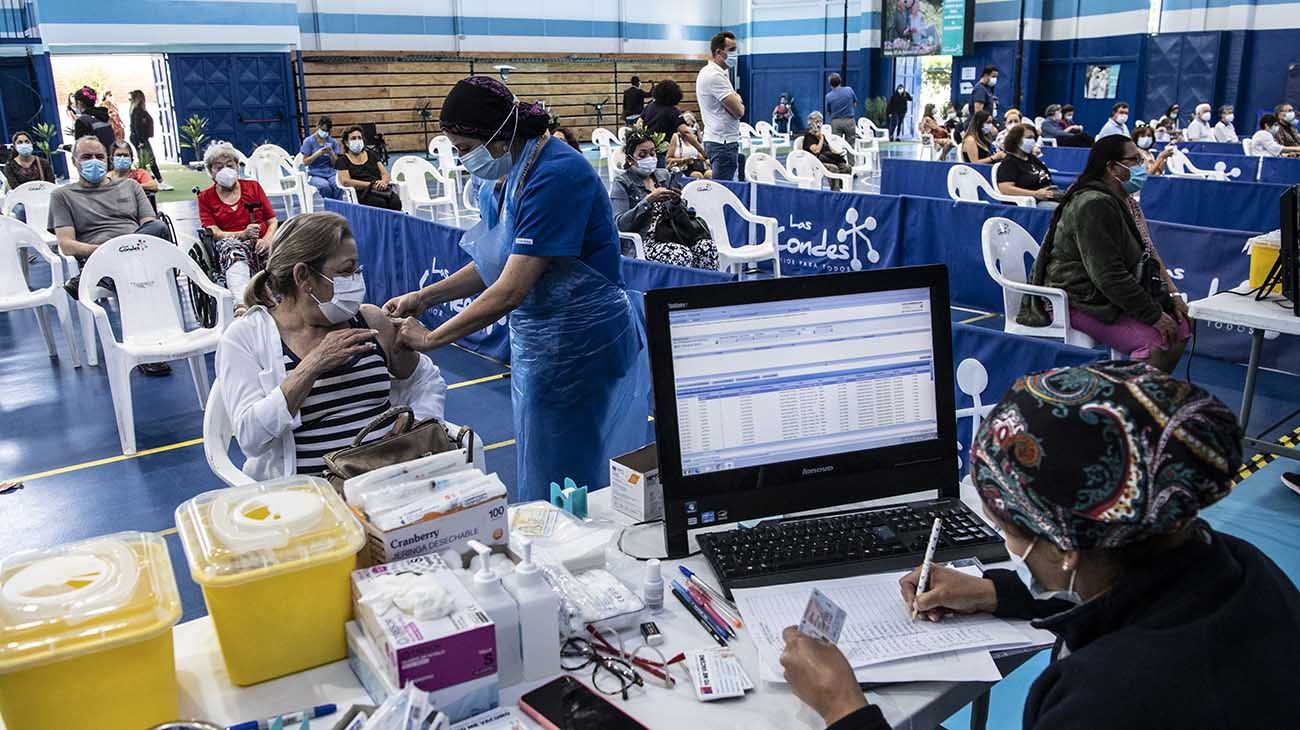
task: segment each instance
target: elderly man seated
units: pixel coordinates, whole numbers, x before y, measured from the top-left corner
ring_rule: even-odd
[[[1188,142],[1203,141],[1214,142],[1215,138],[1214,126],[1211,121],[1212,117],[1212,106],[1207,103],[1201,103],[1196,107],[1194,117],[1183,132],[1183,140]]]
[[[82,266],[99,246],[117,236],[138,233],[171,240],[168,225],[159,219],[139,183],[129,178],[116,178],[108,174],[108,152],[100,140],[93,136],[84,136],[74,141],[73,158],[79,174],[78,182],[56,188],[51,196],[48,226],[56,236],[61,253],[75,257]],[[170,372],[170,367],[164,363],[139,366],[143,373],[151,375],[163,375]],[[64,287],[75,300],[78,296],[79,277],[72,277]],[[100,285],[112,289],[111,282],[103,281]]]
[[[1073,107],[1068,105],[1064,106],[1053,104],[1047,107],[1041,127],[1041,131],[1043,139],[1055,139],[1058,147],[1091,147],[1094,140],[1092,136],[1084,132],[1082,126],[1073,122]]]

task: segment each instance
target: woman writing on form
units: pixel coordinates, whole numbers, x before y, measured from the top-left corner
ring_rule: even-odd
[[[519,501],[549,498],[549,484],[571,476],[579,485],[605,485],[609,458],[648,443],[648,372],[642,327],[625,290],[618,237],[608,196],[592,165],[565,143],[546,134],[548,115],[540,107],[522,104],[497,80],[477,75],[460,81],[446,97],[440,122],[469,171],[484,183],[480,192],[481,222],[462,237],[461,245],[474,261],[444,280],[387,302],[390,316],[410,318],[401,322],[401,341],[410,348],[422,351],[443,347],[509,315],[513,414],[517,440]],[[414,318],[432,306],[478,295],[468,307],[430,332]]]

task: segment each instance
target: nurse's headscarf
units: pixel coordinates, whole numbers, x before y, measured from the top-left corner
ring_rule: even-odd
[[[1020,378],[981,426],[971,451],[973,477],[985,506],[998,518],[1063,550],[1114,549],[1180,530],[1203,508],[1226,496],[1242,460],[1241,430],[1229,407],[1205,391],[1140,363],[1100,363],[1088,366],[1053,370]]]
[[[508,88],[497,79],[485,76],[471,76],[458,82],[444,99],[440,119],[440,126],[445,132],[488,142],[495,134],[497,139],[528,139],[539,136],[548,130],[549,116],[539,105],[521,103]]]

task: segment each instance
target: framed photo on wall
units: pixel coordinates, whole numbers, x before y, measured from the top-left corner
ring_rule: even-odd
[[[1120,65],[1116,64],[1108,65],[1087,65],[1085,75],[1084,99],[1114,99],[1117,95],[1117,89],[1120,72]]]

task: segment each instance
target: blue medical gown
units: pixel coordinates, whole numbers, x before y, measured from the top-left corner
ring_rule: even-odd
[[[649,443],[650,383],[644,326],[622,283],[617,233],[606,191],[591,165],[564,143],[548,142],[519,192],[520,163],[509,175],[503,197],[493,193],[493,185],[485,185],[480,196],[481,222],[463,237],[461,245],[472,256],[483,279],[489,286],[498,279],[511,253],[551,258],[551,263],[520,306],[510,314],[512,404],[517,443],[518,501],[549,498],[549,484],[568,477],[593,489],[608,485],[608,459]],[[528,143],[519,159],[528,160],[539,140]]]

